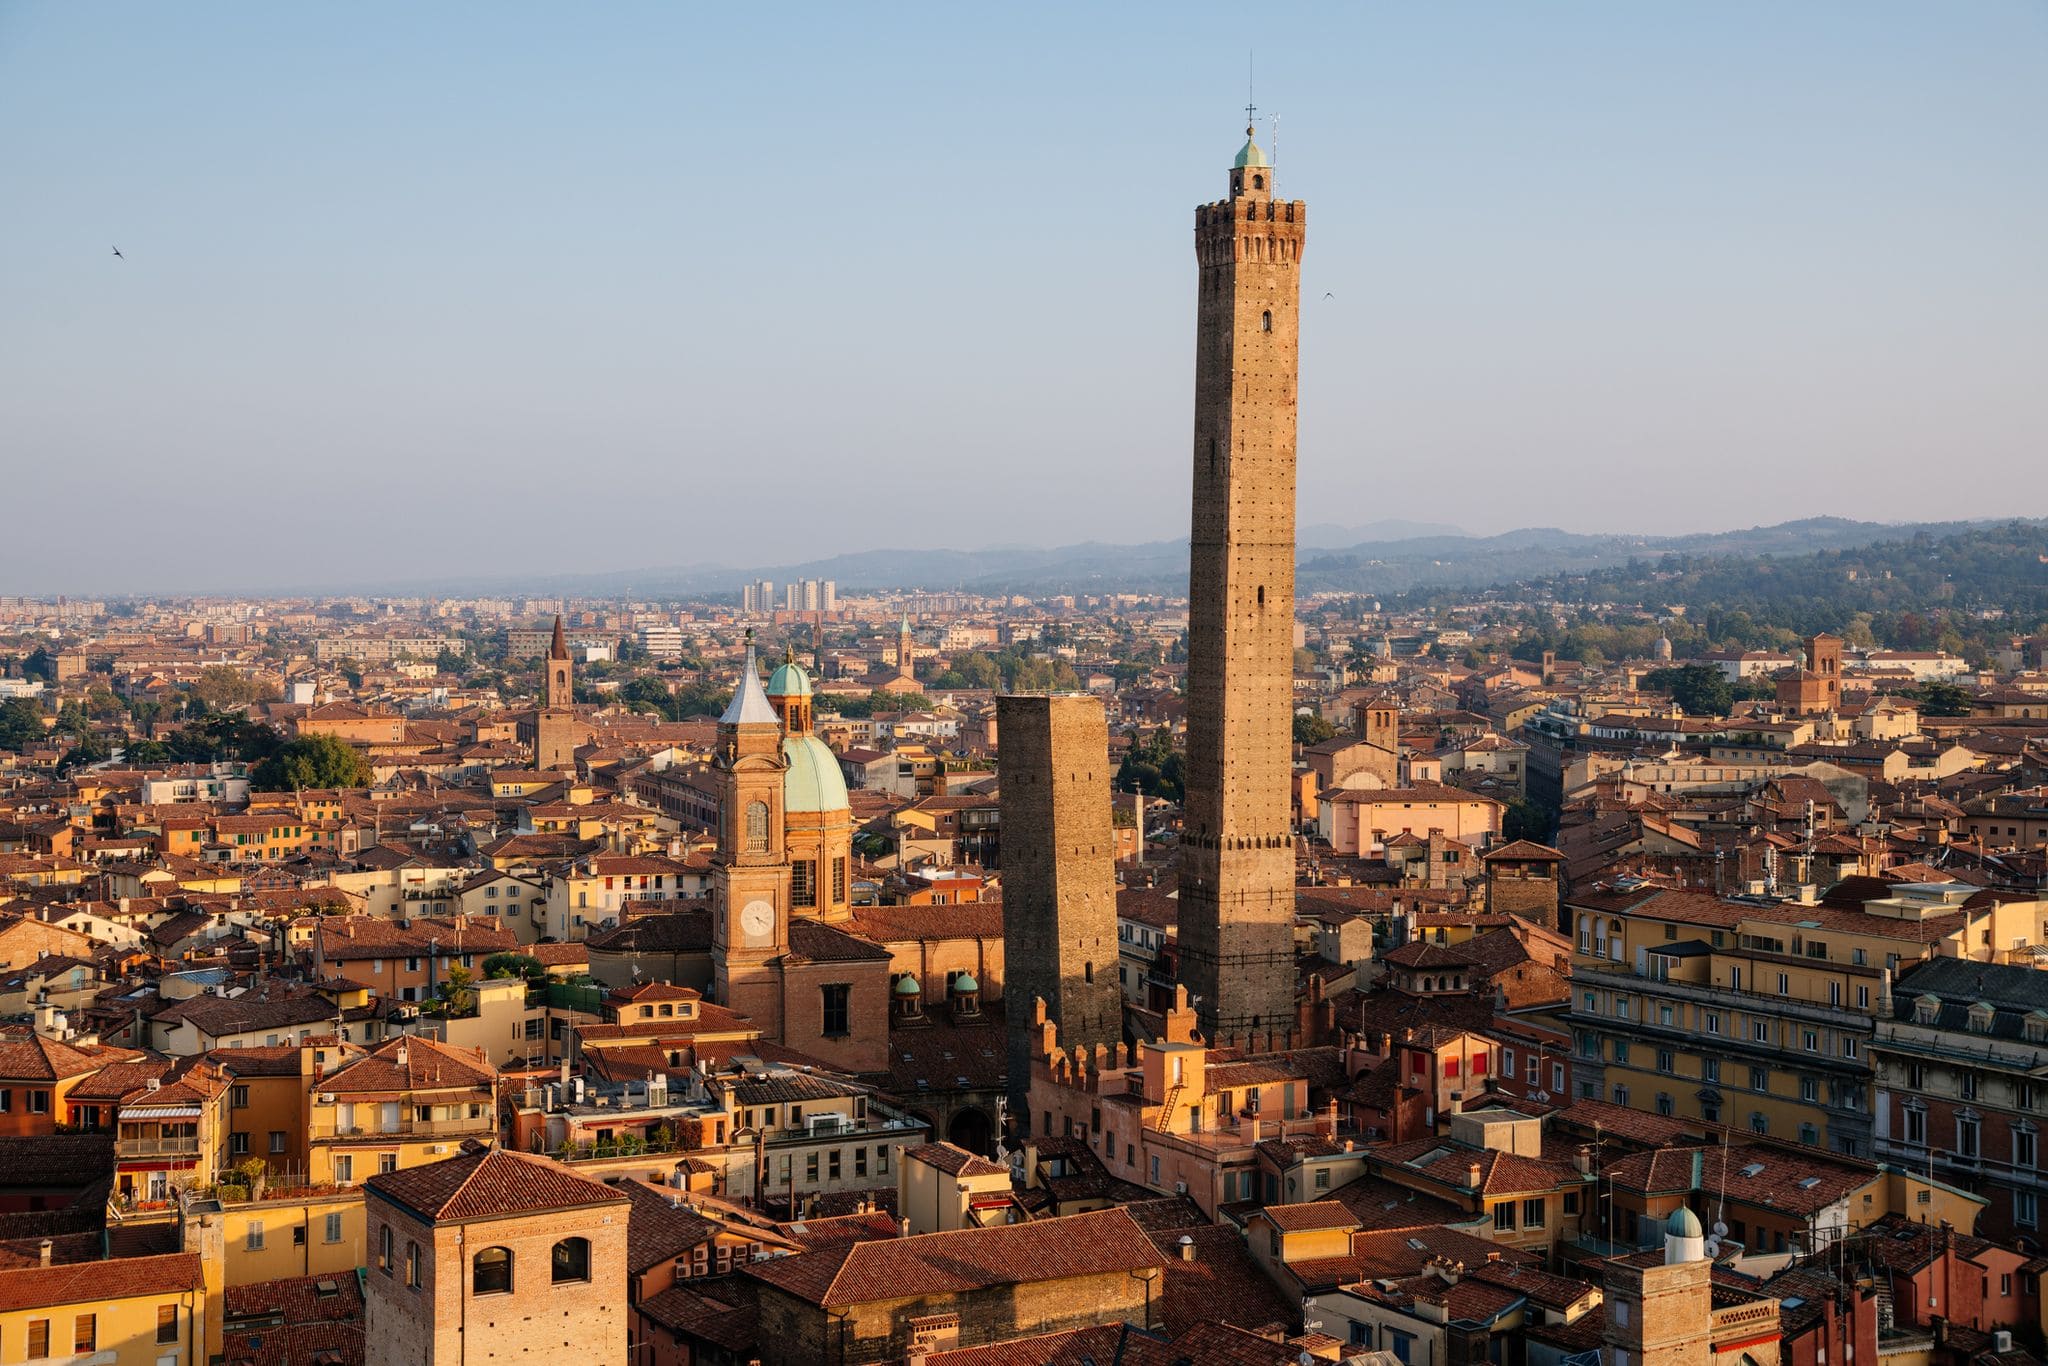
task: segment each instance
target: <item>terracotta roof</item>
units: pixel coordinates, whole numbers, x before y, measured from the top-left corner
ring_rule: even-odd
[[[1209,1225],[1205,1227],[1155,1232],[1151,1239],[1166,1259],[1160,1303],[1161,1319],[1168,1333],[1178,1333],[1204,1322],[1217,1321],[1252,1330],[1293,1323],[1299,1316],[1299,1308],[1263,1273],[1249,1255],[1243,1237],[1231,1226]],[[1184,1259],[1182,1239],[1190,1240],[1193,1257]]]
[[[1009,1175],[1009,1168],[994,1163],[947,1142],[935,1142],[910,1148],[902,1154],[903,1161],[918,1160],[954,1176]]]
[[[94,1072],[106,1064],[133,1056],[125,1052],[85,1050],[37,1033],[17,1034],[0,1037],[0,1077],[10,1080],[53,1081]]]
[[[619,1187],[631,1201],[628,1229],[628,1273],[635,1275],[662,1262],[669,1261],[714,1236],[721,1224],[690,1209],[677,1208],[675,1201],[680,1193],[664,1190],[641,1181],[625,1181]]]
[[[1345,1205],[1332,1199],[1313,1202],[1265,1206],[1259,1213],[1283,1232],[1294,1232],[1354,1228],[1357,1221]]]
[[[203,1290],[199,1254],[174,1253],[162,1255],[33,1267],[0,1271],[0,1313],[135,1297],[172,1295]]]
[[[854,1244],[748,1265],[745,1273],[778,1290],[814,1304],[831,1307],[930,1295],[956,1294],[1001,1285],[1017,1285],[1160,1266],[1164,1260],[1134,1220],[1119,1208],[1013,1225],[1005,1225]]]
[[[433,1164],[376,1175],[364,1182],[366,1190],[406,1209],[429,1222],[449,1222],[602,1204],[625,1204],[629,1198],[609,1186],[576,1174],[552,1160],[496,1149],[466,1154]]]
[[[420,1036],[396,1038],[324,1075],[319,1084],[319,1091],[351,1094],[374,1093],[396,1094],[448,1088],[491,1088],[497,1077],[496,1068],[463,1049]]]

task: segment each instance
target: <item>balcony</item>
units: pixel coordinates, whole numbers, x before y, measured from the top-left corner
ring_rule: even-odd
[[[1656,998],[1683,1000],[1729,1010],[1780,1017],[1837,1029],[1867,1026],[1874,1021],[1870,1013],[1841,1006],[1826,1006],[1758,991],[1738,991],[1720,987],[1593,969],[1575,969],[1572,980],[1575,986],[1594,986]],[[1679,1031],[1693,1037],[1696,1031]],[[1636,1021],[1619,1021],[1633,1026]]]
[[[198,1137],[165,1137],[161,1138],[137,1138],[116,1140],[116,1158],[123,1160],[151,1158],[181,1158],[196,1159],[202,1150]]]
[[[1947,1060],[1966,1061],[1989,1068],[2048,1077],[2048,1043],[2038,1044],[1967,1034],[1904,1021],[1886,1020],[1878,1023],[1871,1047],[1890,1053],[1925,1056]]]
[[[454,1136],[491,1136],[497,1131],[494,1117],[487,1115],[474,1119],[468,1118],[425,1120],[403,1117],[393,1123],[379,1122],[348,1127],[315,1123],[309,1134],[311,1141],[356,1140],[371,1140],[384,1137],[403,1137],[426,1138]]]

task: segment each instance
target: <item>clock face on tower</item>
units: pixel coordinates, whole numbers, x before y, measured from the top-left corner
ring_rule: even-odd
[[[771,943],[775,924],[775,914],[773,906],[766,901],[756,900],[748,904],[739,914],[739,924],[748,946],[755,946]]]

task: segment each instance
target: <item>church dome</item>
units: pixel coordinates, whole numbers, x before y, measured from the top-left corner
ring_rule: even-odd
[[[922,990],[918,981],[913,975],[905,974],[897,983],[894,989],[896,995],[902,997],[910,997],[920,995]]]
[[[825,743],[814,736],[785,736],[782,747],[789,764],[784,777],[786,811],[793,813],[812,813],[850,810],[850,799],[836,757]]]
[[[1234,164],[1236,168],[1266,168],[1270,165],[1265,154],[1249,136],[1249,128],[1246,144],[1237,155]]]
[[[1703,1236],[1703,1229],[1697,1215],[1688,1208],[1680,1207],[1667,1223],[1667,1235],[1686,1238],[1699,1238]]]
[[[963,993],[975,992],[979,990],[978,981],[969,973],[963,971],[953,982],[953,990],[957,993]]]
[[[772,698],[787,697],[809,697],[812,693],[812,686],[807,672],[793,661],[786,661],[773,671],[767,685],[767,695]]]

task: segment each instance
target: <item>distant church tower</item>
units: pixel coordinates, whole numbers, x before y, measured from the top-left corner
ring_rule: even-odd
[[[544,665],[544,704],[536,718],[534,751],[536,769],[542,771],[572,771],[575,767],[574,752],[582,732],[574,713],[573,665],[566,643],[562,619],[559,613],[555,618],[552,640]]]
[[[1293,981],[1294,857],[1290,820],[1299,270],[1305,232],[1305,203],[1273,198],[1272,169],[1250,130],[1230,173],[1228,199],[1197,208],[1195,236],[1199,270],[1188,669],[1185,829],[1180,879],[1181,973],[1207,1037],[1216,1042],[1289,1029],[1295,1018]]]

